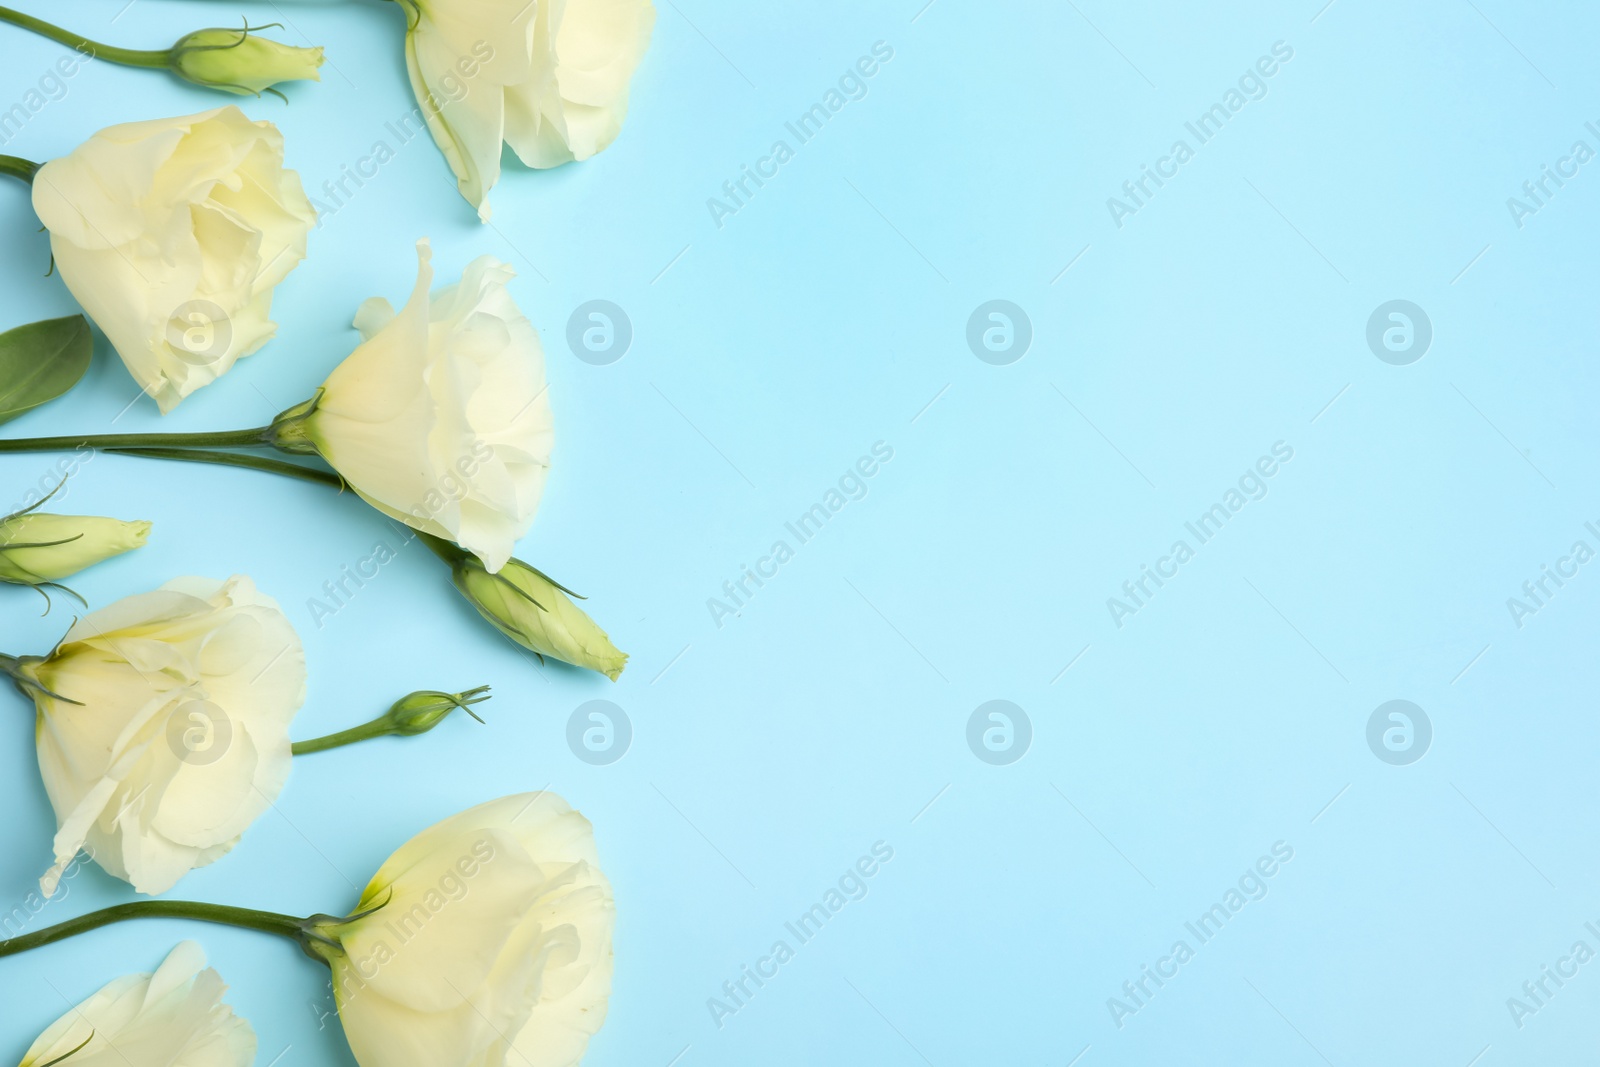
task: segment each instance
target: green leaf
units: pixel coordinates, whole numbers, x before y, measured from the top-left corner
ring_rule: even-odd
[[[88,322],[81,314],[19,326],[0,334],[0,423],[6,422],[69,391],[82,377],[90,364],[93,345]]]

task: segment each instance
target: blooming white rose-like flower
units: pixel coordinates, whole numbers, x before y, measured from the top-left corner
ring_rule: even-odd
[[[10,672],[37,707],[37,752],[41,776],[58,819],[54,864],[41,880],[42,894],[52,896],[65,869],[84,846],[104,869],[150,895],[170,889],[188,870],[209,864],[231,850],[247,827],[270,806],[286,781],[292,757],[288,726],[305,698],[306,671],[301,641],[275,601],[259,592],[248,578],[237,576],[224,582],[199,578],[178,578],[156,591],[126,598],[79,619],[49,656],[20,658]]]
[[[25,1055],[19,1067],[40,1067],[63,1062],[75,1067],[248,1067],[254,1060],[258,1041],[250,1025],[221,1000],[227,988],[216,971],[207,967],[204,951],[193,941],[180,942],[154,973],[129,975],[113,981],[63,1016],[39,1037]]]
[[[499,179],[502,141],[529,167],[548,168],[590,157],[608,147],[619,133],[627,111],[630,81],[647,48],[656,16],[651,0],[406,0],[409,27],[406,40],[407,65],[413,89],[435,140],[458,179],[458,188],[486,221],[491,214],[486,195]]]
[[[507,796],[454,816],[413,837],[387,860],[366,888],[354,918],[330,921],[321,931],[342,947],[323,949],[332,969],[336,1003],[352,1050],[362,1067],[570,1067],[580,1062],[588,1041],[605,1020],[613,970],[612,933],[615,909],[610,885],[600,868],[590,822],[552,793]]]
[[[72,295],[103,330],[139,384],[167,413],[189,394],[224,374],[238,359],[259,349],[277,329],[269,317],[273,289],[305,256],[307,235],[316,218],[295,171],[284,169],[282,136],[272,123],[251,121],[236,107],[230,106],[189,116],[119,125],[102,130],[68,155],[44,164],[33,178],[33,205],[49,232],[54,261]]]
[[[554,435],[539,334],[516,306],[505,286],[515,272],[493,257],[483,256],[468,265],[461,282],[429,297],[432,274],[428,241],[418,242],[419,276],[408,303],[397,314],[381,297],[365,302],[355,322],[366,340],[332,372],[313,400],[281,414],[273,427],[277,448],[320,454],[360,496],[382,512],[421,531],[452,541],[478,556],[492,573],[506,564],[516,541],[530,529],[545,485]]]

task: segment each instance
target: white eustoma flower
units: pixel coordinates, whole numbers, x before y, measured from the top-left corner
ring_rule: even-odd
[[[514,303],[505,285],[515,274],[507,265],[487,255],[469,263],[461,282],[429,297],[432,274],[428,241],[418,242],[419,276],[411,297],[398,314],[382,298],[366,301],[355,321],[366,340],[332,372],[313,401],[282,414],[274,427],[278,448],[318,453],[373,507],[419,530],[450,540],[478,556],[492,573],[506,564],[516,541],[530,529],[545,485],[553,439],[552,418],[538,333]]]
[[[167,412],[189,394],[216,379],[271,338],[277,327],[269,318],[273,290],[303,257],[315,216],[296,173],[284,168],[282,135],[270,122],[252,122],[236,107],[230,106],[189,116],[120,125],[102,130],[69,154],[45,164],[33,179],[33,206],[49,232],[56,267],[75,298],[107,336],[140,386]]]
[[[204,952],[194,941],[181,942],[153,974],[137,974],[118,978],[68,1012],[41,1035],[23,1057],[20,1067],[42,1067],[63,1062],[71,1067],[248,1067],[254,1060],[258,1041],[250,1025],[221,1000],[227,988],[216,971],[207,967]]]
[[[58,819],[54,864],[40,881],[44,896],[53,895],[63,871],[85,846],[99,865],[145,894],[163,893],[191,869],[211,863],[232,849],[246,828],[272,804],[286,780],[291,762],[290,723],[304,699],[306,675],[301,641],[277,604],[241,575],[224,582],[182,577],[153,592],[132,596],[82,617],[49,656],[24,658],[13,674],[37,707],[37,752],[41,776]]]
[[[336,1003],[352,1050],[363,1067],[567,1067],[580,1062],[588,1041],[605,1020],[613,970],[612,934],[615,908],[610,885],[600,868],[590,823],[554,794],[542,793],[505,797],[454,816],[415,836],[388,859],[364,891],[356,917],[323,928],[343,948],[324,950],[332,969]]]
[[[630,81],[647,48],[656,16],[651,0],[407,0],[409,28],[406,41],[407,67],[415,94],[435,140],[458,179],[458,187],[486,221],[490,213],[486,195],[499,179],[502,141],[529,167],[546,168],[588,158],[606,148],[617,137],[627,112]]]

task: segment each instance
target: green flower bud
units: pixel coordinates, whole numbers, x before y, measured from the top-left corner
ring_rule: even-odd
[[[169,66],[179,76],[194,83],[242,95],[259,95],[279,83],[298,80],[321,80],[318,71],[323,62],[323,49],[290,46],[255,35],[247,27],[243,29],[208,28],[189,34],[175,44],[169,54]]]
[[[394,703],[384,717],[389,733],[411,736],[426,733],[457,709],[464,710],[481,723],[481,718],[471,710],[470,706],[488,699],[489,686],[481,686],[461,693],[449,694],[438,691],[420,691],[409,694]]]
[[[14,584],[41,585],[56,582],[104,560],[142,546],[146,542],[151,526],[148,521],[126,522],[104,517],[68,516],[40,513],[20,513],[0,519],[0,581]]]
[[[420,691],[412,693],[395,702],[384,714],[366,723],[317,738],[294,742],[290,748],[294,756],[303,756],[385,736],[417,736],[430,731],[457,709],[463,710],[481,724],[483,719],[471,710],[471,706],[489,699],[489,686],[485,685],[461,693],[451,694],[438,691]],[[20,687],[26,683],[26,667],[9,671]],[[6,671],[5,658],[0,656],[0,671]]]
[[[605,632],[567,596],[569,592],[532,566],[514,557],[496,574],[489,573],[477,558],[458,550],[449,558],[454,586],[475,606],[482,616],[513,641],[535,653],[602,673],[615,682],[626,666],[628,656],[614,646]]]

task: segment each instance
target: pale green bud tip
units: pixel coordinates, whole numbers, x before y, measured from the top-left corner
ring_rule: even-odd
[[[301,80],[320,80],[319,69],[323,62],[323,49],[295,47],[256,35],[248,28],[238,29],[208,28],[189,34],[174,45],[169,54],[170,68],[185,80],[242,95],[258,95],[280,83]]]
[[[535,653],[598,672],[615,681],[626,667],[628,656],[615,647],[604,630],[572,602],[562,588],[534,568],[517,559],[510,560],[498,574],[490,574],[470,556],[453,567],[453,579],[457,587],[488,621],[517,643]]]
[[[416,691],[395,702],[386,714],[392,732],[410,736],[425,733],[441,722],[457,709],[464,710],[481,723],[481,719],[470,707],[489,699],[489,686],[481,686],[461,693],[451,694],[440,691]]]
[[[110,518],[27,513],[0,520],[0,581],[16,584],[38,585],[58,581],[102,561],[144,545],[152,527],[148,521],[127,522]]]

